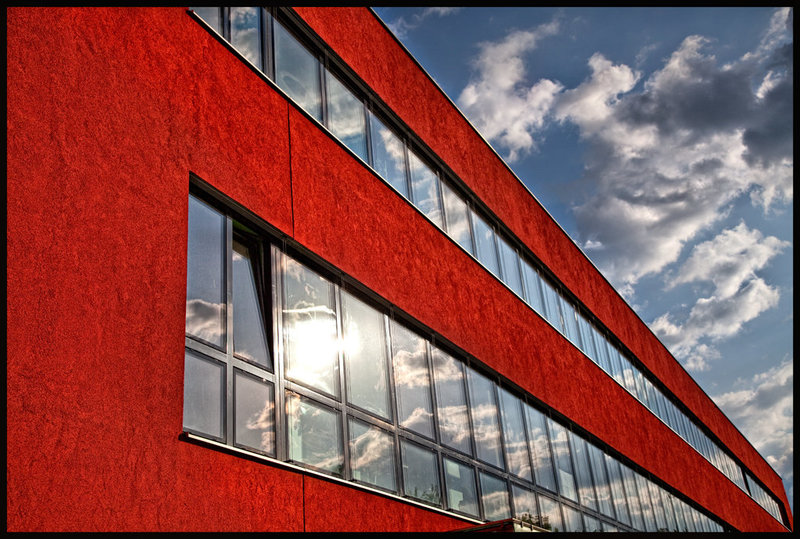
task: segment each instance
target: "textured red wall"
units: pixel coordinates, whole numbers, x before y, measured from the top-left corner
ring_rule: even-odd
[[[457,519],[325,481],[180,441],[183,392],[183,349],[188,177],[191,171],[500,372],[739,527],[767,528],[775,523],[643,409],[486,272],[209,35],[181,9],[54,9],[12,8],[7,11],[8,212],[7,523],[8,530],[374,530],[451,529],[464,526]],[[438,128],[406,105],[386,99],[464,178],[472,166],[489,166],[506,185],[508,173],[469,134],[462,119],[423,85],[421,91],[442,116]],[[367,39],[401,77],[419,77],[367,10],[301,11],[356,69],[364,68],[351,46],[326,33],[353,22],[364,26],[360,35],[347,28],[356,45]],[[515,186],[509,193],[488,184],[473,187],[528,243],[538,225],[551,241],[565,245],[563,234],[537,209],[531,226],[523,221]],[[596,287],[591,298],[615,297],[593,273],[576,291]],[[632,317],[617,299],[603,314]],[[586,266],[568,244],[563,259]],[[651,346],[652,337],[629,329],[642,345]],[[453,142],[443,143],[441,125],[452,131]],[[382,93],[391,85],[364,77]],[[703,471],[687,479],[686,469]],[[640,428],[651,442],[643,446]]]
[[[416,134],[420,136],[554,273],[677,396],[763,481],[786,503],[786,499],[780,478],[675,360],[593,266],[471,127],[369,10],[358,8],[303,8],[295,10],[356,72]],[[578,404],[574,410],[568,405],[569,399],[562,394],[549,401],[557,409],[587,427],[595,423],[587,413],[591,408]],[[608,442],[630,455],[637,454],[638,433],[624,434],[631,429],[614,431]],[[667,481],[675,472],[653,451],[636,460]],[[487,343],[476,342],[469,350],[503,372],[504,358],[495,363],[482,353]],[[727,478],[709,487],[709,496],[716,497],[716,492],[727,490]],[[755,503],[745,496],[731,506],[737,511]],[[697,456],[711,477],[720,473]],[[604,425],[597,425],[592,431],[603,438]],[[667,445],[679,453],[680,440]],[[658,430],[667,428],[655,421],[652,428]],[[620,410],[615,410],[610,416],[619,417]],[[742,518],[743,526],[750,518]],[[575,390],[564,388],[569,394]]]

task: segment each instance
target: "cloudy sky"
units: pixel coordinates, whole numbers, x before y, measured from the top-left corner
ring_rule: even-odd
[[[376,8],[376,12],[426,70],[697,381],[781,475],[793,504],[793,303],[792,10],[770,8]]]

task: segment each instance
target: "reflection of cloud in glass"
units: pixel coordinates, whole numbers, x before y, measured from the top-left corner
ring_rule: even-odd
[[[495,406],[491,404],[480,404],[472,407],[472,414],[475,430],[476,442],[483,447],[499,453],[500,449],[500,434]]]
[[[208,342],[215,343],[220,343],[224,334],[223,313],[224,315],[224,305],[212,303],[199,299],[189,299],[186,304],[186,332]]]
[[[261,46],[259,32],[259,23],[258,10],[261,8],[251,7],[230,8],[231,37],[231,41],[234,47],[244,56],[255,65],[260,68]]]
[[[265,451],[272,451],[275,443],[273,404],[267,401],[262,410],[251,415],[245,422],[245,427],[250,430],[261,431],[261,441],[260,448]]]
[[[429,375],[425,359],[425,350],[424,348],[410,352],[403,349],[395,353],[395,376],[397,385],[401,385],[407,388],[427,388],[429,384]]]
[[[290,458],[340,475],[343,467],[343,457],[340,446],[341,442],[337,413],[301,400],[296,394],[289,394],[286,402],[286,406],[291,438],[290,443]]]
[[[424,408],[420,407],[416,407],[400,421],[401,426],[419,432],[429,432],[432,418],[432,413]]]
[[[404,174],[405,170],[404,155],[404,146],[401,140],[396,137],[393,132],[386,128],[380,128],[379,134],[383,143],[387,156],[389,157],[394,168],[394,172],[400,174]]]
[[[391,437],[376,429],[370,428],[359,436],[352,440],[353,448],[351,452],[351,461],[354,469],[364,469],[379,466],[388,459],[393,459],[393,442]]]
[[[453,445],[460,447],[469,448],[470,432],[465,420],[467,418],[466,413],[466,405],[455,405],[451,406],[440,406],[438,410],[439,412],[439,427],[442,439],[447,441],[448,445]]]

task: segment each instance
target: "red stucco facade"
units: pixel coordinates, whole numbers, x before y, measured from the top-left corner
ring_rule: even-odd
[[[433,531],[464,527],[459,519],[338,483],[182,441],[187,212],[190,171],[212,186],[510,380],[738,530],[784,530],[770,515],[656,418],[418,212],[193,20],[183,8],[12,8],[7,10],[8,253],[7,258],[7,530],[12,531],[142,530]],[[362,8],[296,8],[299,15],[533,252],[785,505],[787,500],[779,477],[681,367],[370,11]]]

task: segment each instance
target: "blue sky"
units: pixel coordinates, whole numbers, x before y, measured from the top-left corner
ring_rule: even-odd
[[[376,12],[392,31],[675,356],[782,477],[793,505],[793,299],[792,10],[788,8],[502,8],[375,8]]]

